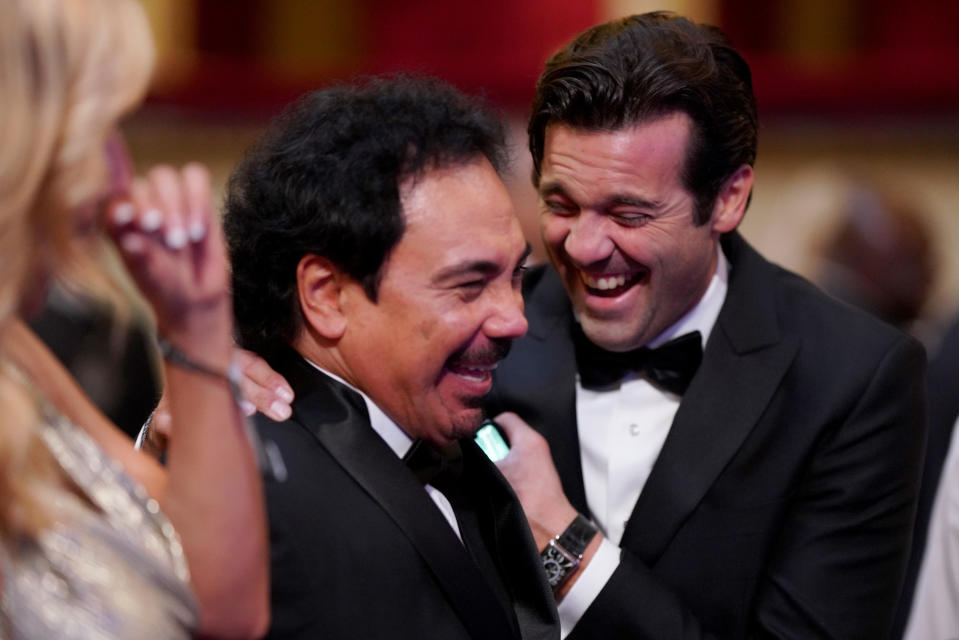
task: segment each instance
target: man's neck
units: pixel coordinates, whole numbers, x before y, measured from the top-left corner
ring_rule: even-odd
[[[306,331],[301,331],[299,335],[292,341],[290,346],[310,363],[324,372],[331,375],[357,391],[359,386],[354,379],[341,354],[335,345],[324,345],[316,335]]]

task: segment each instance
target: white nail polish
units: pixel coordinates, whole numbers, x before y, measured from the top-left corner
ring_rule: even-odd
[[[152,232],[157,230],[161,227],[163,220],[163,215],[161,211],[157,209],[148,209],[143,215],[141,221],[141,228],[147,232]]]
[[[175,227],[168,230],[165,237],[165,242],[168,248],[175,250],[179,250],[186,246],[187,240],[187,235],[185,231],[182,227]]]
[[[118,204],[114,207],[112,215],[113,221],[116,225],[125,225],[132,221],[135,215],[135,209],[132,204],[124,202]]]
[[[270,407],[271,412],[278,416],[282,419],[285,420],[290,417],[291,413],[290,407],[278,401],[274,401]]]
[[[194,221],[189,228],[189,238],[192,243],[200,242],[205,237],[206,231],[205,225],[199,221]]]

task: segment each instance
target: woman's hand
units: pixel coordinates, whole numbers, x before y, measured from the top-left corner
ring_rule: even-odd
[[[278,373],[272,369],[266,361],[253,352],[237,349],[235,353],[236,360],[242,371],[241,386],[244,398],[243,408],[245,415],[253,415],[257,410],[275,421],[283,421],[289,418],[292,412],[293,391],[287,381]]]
[[[223,345],[232,344],[232,316],[228,280],[228,265],[222,231],[213,209],[209,173],[203,165],[191,162],[179,170],[163,165],[152,168],[146,175],[133,181],[126,197],[114,198],[107,210],[105,225],[115,240],[131,274],[155,312],[160,333],[175,344],[193,354],[215,354],[224,366],[229,360],[229,352],[223,352]],[[221,338],[212,345],[208,341],[219,334]]]

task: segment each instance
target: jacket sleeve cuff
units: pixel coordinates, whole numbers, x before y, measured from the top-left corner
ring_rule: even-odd
[[[594,555],[560,603],[558,608],[561,626],[561,637],[565,638],[570,632],[601,591],[619,565],[620,561],[620,549],[607,539],[603,538],[598,549]]]

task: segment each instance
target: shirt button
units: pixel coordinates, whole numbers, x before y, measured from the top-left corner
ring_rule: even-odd
[[[629,431],[632,436],[637,436],[640,434],[640,430],[639,425],[638,425],[634,423],[629,425]]]

